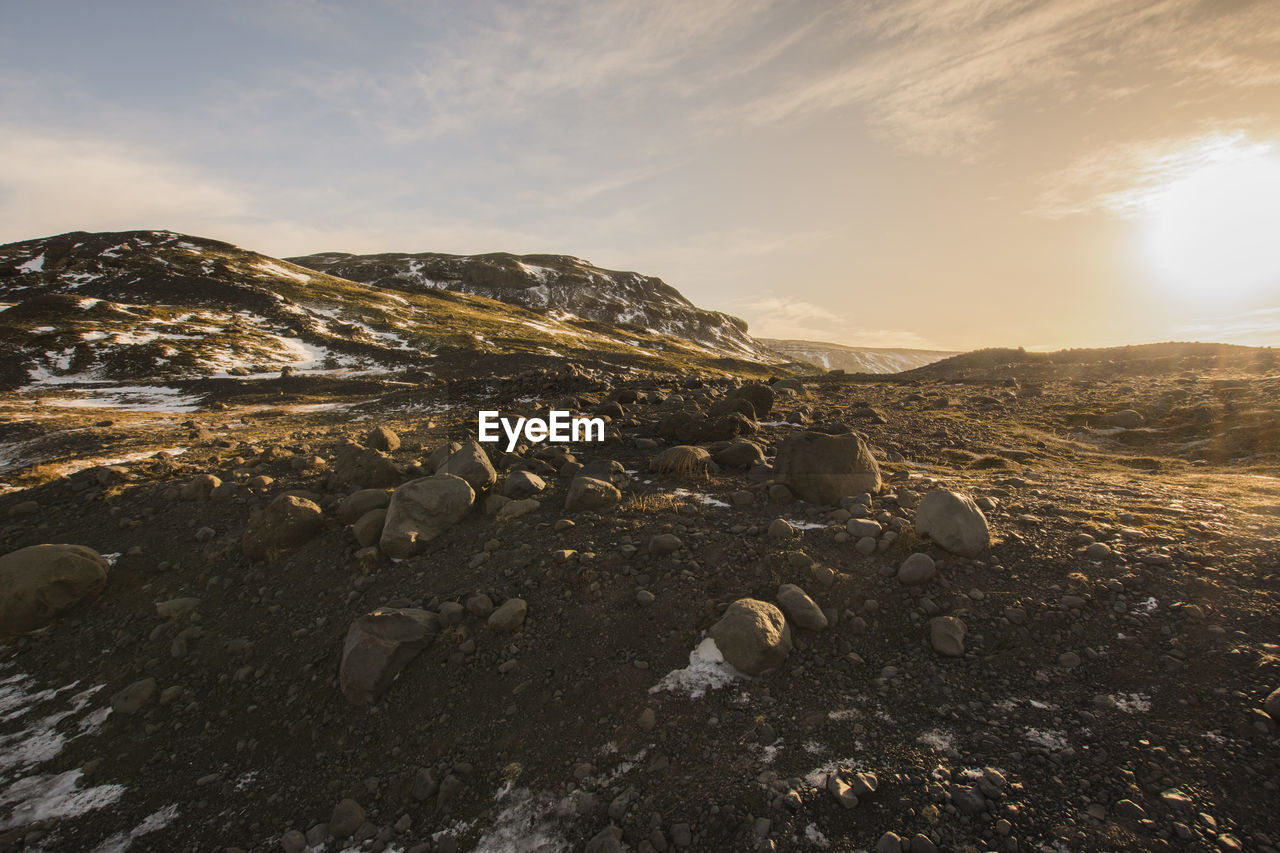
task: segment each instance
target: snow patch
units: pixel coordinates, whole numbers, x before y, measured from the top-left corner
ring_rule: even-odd
[[[13,805],[11,815],[5,819],[0,819],[0,831],[37,821],[75,817],[112,805],[122,797],[126,790],[122,785],[108,784],[82,789],[77,786],[82,774],[78,769],[58,774],[30,776],[16,781],[0,794],[0,807]]]
[[[706,494],[702,493],[694,492],[682,488],[678,488],[672,493],[675,497],[693,499],[710,506],[721,508],[730,508],[730,504]]]
[[[650,688],[650,694],[666,691],[686,694],[693,699],[700,699],[710,690],[720,688],[746,676],[727,663],[713,638],[706,636],[690,654],[688,667],[670,672],[657,684]]]
[[[310,282],[312,277],[304,273],[290,269],[270,261],[263,261],[254,265],[257,269],[271,274],[286,277],[304,283]]]
[[[93,853],[123,853],[140,837],[159,831],[171,823],[177,817],[179,812],[176,804],[171,804],[158,810],[145,818],[142,822],[127,833],[123,832],[118,833],[105,840],[94,849]]]
[[[33,258],[18,266],[17,268],[21,273],[42,272],[45,260],[45,256],[43,252],[38,256]]]

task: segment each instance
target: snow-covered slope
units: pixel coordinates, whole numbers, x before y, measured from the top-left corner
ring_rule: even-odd
[[[850,347],[832,343],[807,341],[760,338],[759,342],[792,360],[806,362],[828,370],[841,369],[848,373],[895,373],[916,368],[958,354],[950,351],[939,351],[903,348],[872,348]]]
[[[401,287],[357,283],[212,240],[165,232],[77,233],[0,245],[0,388],[77,382],[181,379],[279,374],[284,367],[300,373],[352,373],[430,364],[440,354],[530,353],[545,357],[622,358],[632,363],[676,370],[746,355],[742,346],[713,347],[633,326],[619,328],[550,311],[527,310],[488,299],[409,284]]]
[[[693,341],[729,355],[769,361],[772,355],[748,334],[744,320],[718,312],[700,309],[660,278],[629,272],[606,270],[577,258],[558,255],[514,255],[503,253],[463,256],[432,253],[357,255],[342,253],[324,253],[288,259],[296,265],[380,287],[441,289],[483,296],[527,308],[558,311],[611,325],[634,326]]]

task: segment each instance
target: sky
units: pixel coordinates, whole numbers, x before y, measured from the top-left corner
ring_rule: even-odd
[[[742,316],[754,334],[865,346],[1065,348],[1184,339],[1280,346],[1280,4],[1272,0],[566,0],[459,2],[272,0],[101,2],[0,0],[0,243],[76,230],[166,229],[229,241],[277,257],[324,251],[568,253],[608,268],[658,275],[700,306]]]

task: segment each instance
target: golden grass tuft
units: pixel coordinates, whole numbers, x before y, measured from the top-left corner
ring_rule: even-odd
[[[702,478],[710,471],[713,464],[709,452],[702,448],[688,445],[678,445],[659,452],[651,461],[649,467],[650,472],[685,478]]]

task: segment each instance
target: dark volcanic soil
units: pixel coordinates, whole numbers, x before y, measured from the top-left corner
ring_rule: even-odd
[[[13,396],[0,412],[6,493],[0,496],[0,554],[38,543],[77,543],[117,557],[105,593],[45,630],[0,647],[0,850],[279,850],[290,829],[326,850],[899,850],[953,850],[1272,850],[1280,841],[1280,740],[1262,702],[1280,683],[1280,481],[1277,476],[1280,379],[1271,373],[1176,372],[1019,386],[1014,375],[991,385],[806,380],[804,395],[782,396],[756,433],[769,456],[798,420],[861,431],[880,457],[887,484],[868,512],[892,532],[867,556],[844,529],[852,508],[773,502],[768,482],[737,471],[685,479],[647,474],[661,416],[722,397],[727,383],[567,370],[330,400],[312,394],[238,397],[189,413],[39,406]],[[565,514],[567,482],[548,472],[539,510],[504,524],[478,509],[416,557],[399,562],[365,557],[335,508],[352,487],[333,476],[339,445],[386,425],[405,442],[392,456],[408,480],[429,470],[429,451],[474,432],[478,407],[528,415],[567,401],[586,411],[632,391],[606,443],[573,446],[579,461],[615,459],[633,474],[620,506],[596,513]],[[803,586],[833,622],[820,633],[793,628],[795,647],[781,669],[704,691],[653,690],[681,667],[726,606],[742,596],[774,601],[781,583]],[[445,628],[372,709],[350,705],[337,688],[343,639],[352,620],[382,605],[439,608],[450,601],[468,605],[461,624]],[[995,544],[975,560],[951,556],[913,532],[916,499],[940,486],[985,499]],[[248,560],[239,543],[253,511],[286,489],[307,490],[326,512],[325,531],[271,564]],[[528,619],[515,635],[490,630],[473,595],[528,601]],[[963,658],[941,658],[929,644],[930,617],[956,615],[968,627]],[[878,788],[848,808],[827,790],[828,774],[874,773]],[[112,695],[142,678],[155,678],[158,693],[135,714],[109,713]],[[923,587],[899,584],[896,569],[915,550],[933,554],[940,571]],[[179,487],[201,473],[231,484],[209,499],[181,500]],[[164,620],[155,603],[197,597],[191,613]],[[675,533],[683,547],[657,557],[646,546],[654,534]],[[1144,416],[1138,427],[1108,426],[1108,415],[1130,408]],[[349,816],[345,798],[360,804],[346,841],[326,837]],[[791,539],[767,534],[777,517],[799,528]],[[132,457],[116,470],[74,467]],[[1111,552],[1090,560],[1084,548],[1096,540]]]

